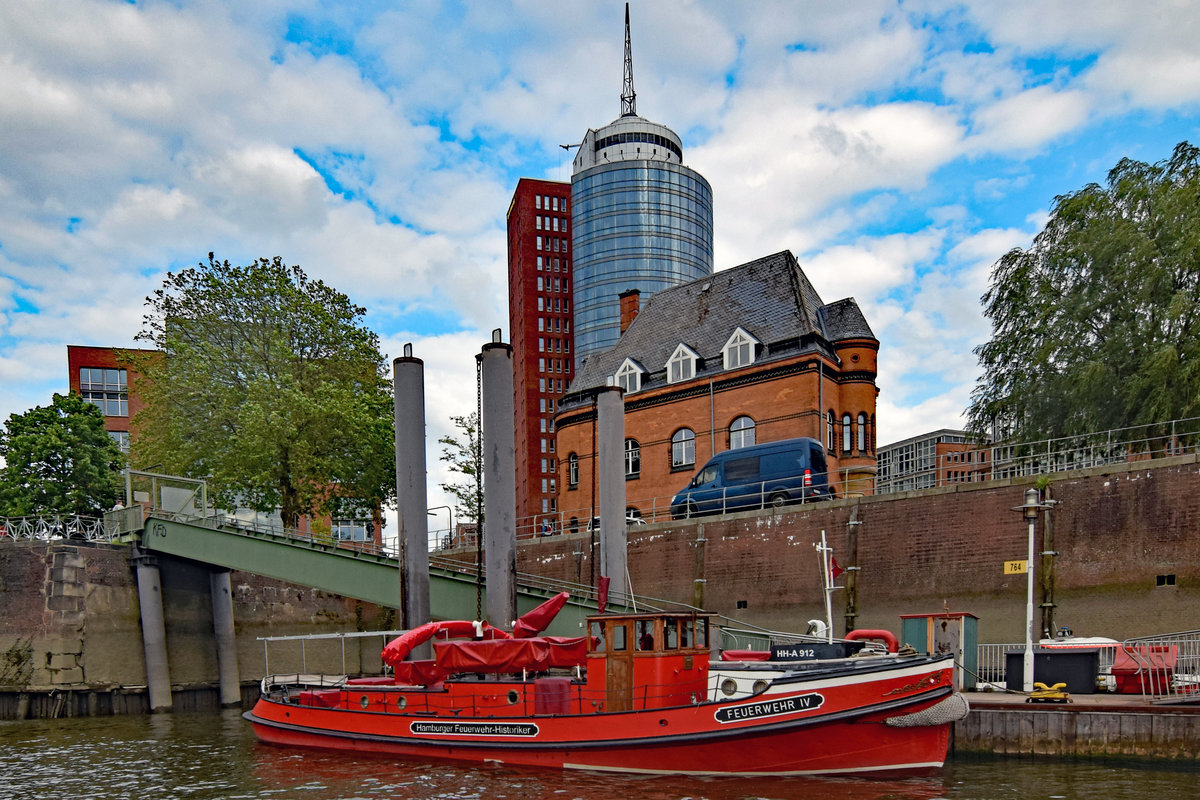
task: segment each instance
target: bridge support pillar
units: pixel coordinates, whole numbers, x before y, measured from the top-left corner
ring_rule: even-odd
[[[136,574],[150,709],[153,714],[172,710],[172,699],[166,643],[165,627],[160,574],[157,559],[144,554],[135,548],[133,559]]]
[[[210,571],[210,586],[214,632],[217,650],[220,700],[222,707],[239,707],[241,703],[241,691],[234,623],[233,607],[230,572],[226,570]]]

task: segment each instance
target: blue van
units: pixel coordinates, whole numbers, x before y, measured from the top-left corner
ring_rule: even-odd
[[[796,438],[721,452],[709,460],[688,485],[676,494],[671,503],[672,518],[679,519],[700,515],[773,506],[778,507],[792,503],[829,499],[834,496],[828,482],[825,450],[818,440],[811,438]]]

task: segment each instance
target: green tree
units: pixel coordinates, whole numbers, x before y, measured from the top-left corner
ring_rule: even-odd
[[[1171,157],[1154,165],[1123,158],[1108,175],[1105,186],[1094,184],[1056,198],[1051,218],[1028,250],[1013,249],[994,265],[989,291],[982,297],[993,332],[990,341],[975,349],[984,372],[973,392],[969,416],[972,429],[1014,441],[1065,436],[1200,415],[1200,149],[1185,142],[1177,145]]]
[[[163,287],[146,299],[149,310],[138,338],[153,345],[158,352],[140,360],[141,381],[136,386],[146,405],[134,419],[139,431],[133,446],[134,463],[161,463],[168,472],[207,479],[216,502],[227,507],[242,505],[266,511],[279,508],[285,526],[295,526],[301,514],[324,512],[336,517],[359,516],[394,493],[395,479],[391,394],[377,337],[359,322],[366,311],[323,282],[310,280],[298,266],[287,267],[279,257],[236,267],[209,254],[208,263],[167,275]]]
[[[455,510],[460,520],[482,522],[483,513],[482,458],[479,418],[475,411],[465,416],[452,416],[451,421],[460,432],[457,436],[445,435],[437,441],[443,447],[440,460],[447,464],[449,470],[464,476],[465,480],[454,483],[443,483],[439,486],[454,498]]]
[[[74,394],[55,394],[51,405],[35,408],[23,414],[11,414],[0,434],[0,455],[6,463],[0,471],[0,516],[22,516],[40,514],[67,514],[96,515],[114,506],[121,497],[123,485],[119,472],[124,467],[124,457],[116,443],[105,431],[103,416],[99,408]]]

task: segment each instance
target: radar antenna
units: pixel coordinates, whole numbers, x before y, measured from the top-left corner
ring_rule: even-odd
[[[630,29],[629,3],[625,5],[625,40],[623,85],[621,97],[621,116],[636,116],[636,94],[634,87]]]

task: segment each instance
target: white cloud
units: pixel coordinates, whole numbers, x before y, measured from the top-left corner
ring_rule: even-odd
[[[428,0],[387,8],[318,2],[162,4],[16,0],[0,5],[0,294],[0,416],[48,400],[47,386],[65,387],[65,344],[129,344],[140,325],[141,303],[168,269],[201,261],[209,250],[237,262],[277,254],[351,295],[394,353],[406,327],[426,357],[439,415],[473,406],[473,357],[493,326],[507,329],[504,212],[520,175],[569,179],[569,155],[558,147],[617,117],[623,41],[619,6],[530,0],[450,6]],[[1042,204],[1070,181],[1029,202],[1023,194],[1058,175],[1094,174],[1145,144],[1158,120],[1194,136],[1200,89],[1200,12],[1173,4],[869,2],[837,5],[764,0],[749,15],[741,5],[705,0],[632,4],[637,109],[683,134],[686,158],[715,188],[716,264],[720,269],[786,248],[798,254],[823,297],[855,296],[882,341],[880,429],[943,426],[965,403],[976,367],[970,350],[987,331],[978,309],[991,264],[1011,246],[1025,246],[1047,218]],[[1092,149],[1108,119],[1131,123]],[[307,24],[317,42],[285,41]]]
[[[998,101],[980,110],[975,116],[974,132],[967,142],[976,151],[993,152],[1011,150],[1033,150],[1065,133],[1079,128],[1088,118],[1096,98],[1087,93],[1075,90],[1058,90],[1049,86],[1038,86]]]

